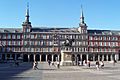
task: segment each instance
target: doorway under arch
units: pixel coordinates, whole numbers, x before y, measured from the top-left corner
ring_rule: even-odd
[[[46,56],[47,55],[43,54],[41,56],[41,61],[46,61]]]
[[[59,61],[61,61],[61,53],[59,56]]]
[[[80,54],[77,54],[77,57],[78,61],[81,61],[80,56]]]
[[[82,61],[87,60],[86,57],[86,55],[84,53],[82,56]]]
[[[50,54],[49,53],[48,57],[47,61],[48,60],[52,61],[52,55]]]
[[[53,61],[57,61],[58,56],[56,55],[58,54],[55,54],[53,60]]]
[[[28,56],[29,55],[25,54],[23,56],[23,62],[28,62]]]
[[[5,54],[2,54],[2,60],[5,60]]]
[[[41,55],[37,54],[35,56],[35,61],[40,61],[40,56]]]
[[[34,61],[34,57],[32,53],[30,56],[30,62],[33,62]]]
[[[75,61],[75,56],[76,55],[72,54],[72,61]]]
[[[15,55],[17,56],[17,61],[20,56],[20,54]]]

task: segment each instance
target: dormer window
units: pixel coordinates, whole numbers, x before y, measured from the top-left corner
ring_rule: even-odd
[[[30,32],[30,31],[29,27],[27,30],[26,28],[26,32]]]

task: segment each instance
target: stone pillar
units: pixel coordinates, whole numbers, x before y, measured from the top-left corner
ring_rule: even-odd
[[[40,63],[41,61],[41,53],[40,55]]]
[[[95,54],[93,54],[93,61],[95,61]]]
[[[54,55],[52,53],[52,61],[53,63],[53,59]]]
[[[55,61],[59,60],[58,59],[58,55],[56,58],[55,56]]]
[[[83,59],[82,58],[82,54],[80,54],[81,62]]]
[[[48,55],[46,53],[46,62],[48,61],[47,58],[48,60]]]
[[[104,55],[102,55],[102,61],[104,61]]]
[[[100,61],[100,55],[98,55],[98,61]]]
[[[36,61],[35,56],[36,56],[34,52],[34,61]]]
[[[115,60],[118,61],[118,56],[119,58],[118,54],[115,54]]]
[[[28,62],[30,62],[30,54],[28,54]]]
[[[77,55],[75,53],[75,65],[77,65]]]

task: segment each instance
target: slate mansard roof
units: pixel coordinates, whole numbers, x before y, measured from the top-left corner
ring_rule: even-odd
[[[77,29],[78,28],[48,28],[42,27],[44,28],[33,28],[32,27],[31,32],[35,33],[34,32],[36,33],[39,32],[37,33],[42,32],[49,32],[53,33],[51,32],[65,33],[79,33]],[[114,30],[87,30],[88,34],[92,35],[96,34],[97,35],[120,35],[120,31]],[[0,28],[0,33],[22,33],[22,28]]]
[[[35,32],[52,32],[65,33],[79,33],[76,28],[32,28],[32,30],[30,31]]]
[[[120,35],[120,31],[114,30],[87,30],[88,32],[88,34],[93,35],[93,34],[100,35]]]
[[[22,32],[22,28],[0,28],[0,33],[21,33]]]

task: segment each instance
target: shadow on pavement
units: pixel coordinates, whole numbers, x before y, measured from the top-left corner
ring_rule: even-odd
[[[46,71],[53,70],[57,70],[55,69],[36,69],[39,70],[48,70]]]
[[[99,69],[110,70],[117,70],[119,68],[117,67],[113,67],[115,66],[111,67],[104,67]],[[96,69],[96,67],[83,67],[85,68],[81,68],[84,69]]]
[[[19,66],[15,66],[14,63],[4,63],[0,64],[0,80],[16,80],[18,79],[14,79],[16,78],[12,76],[16,76],[16,75],[28,70],[32,68],[32,63],[28,63],[24,62],[25,63],[20,63],[20,65]],[[18,80],[22,80],[22,76],[21,78]]]

